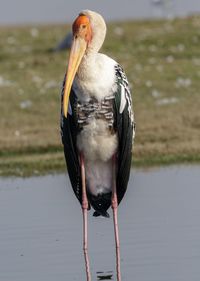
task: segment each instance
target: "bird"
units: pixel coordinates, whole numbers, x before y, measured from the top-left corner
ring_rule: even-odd
[[[70,49],[72,44],[72,33],[70,32],[68,32],[62,41],[59,42],[56,47],[52,48],[51,51],[54,52],[58,52],[68,49]]]
[[[116,252],[116,260],[117,280],[121,281],[120,260],[120,250],[117,209],[127,189],[129,178],[132,159],[132,153],[133,141],[135,134],[135,121],[132,106],[132,99],[129,84],[125,73],[121,65],[108,56],[99,52],[104,42],[106,34],[106,24],[104,19],[99,13],[88,10],[83,10],[78,15],[73,23],[72,28],[73,39],[63,83],[61,94],[61,111],[60,126],[61,136],[68,173],[73,190],[82,207],[83,219],[83,248],[85,261],[87,281],[91,281],[88,252],[87,221],[87,213],[91,208],[95,209],[93,215],[96,217],[100,216],[109,217],[108,209],[112,206],[113,212],[114,229]]]

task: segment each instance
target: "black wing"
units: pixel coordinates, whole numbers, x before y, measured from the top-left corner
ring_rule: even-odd
[[[64,79],[61,98],[61,122],[60,126],[61,130],[61,136],[64,149],[65,158],[69,176],[72,186],[74,192],[76,196],[80,203],[82,203],[82,191],[81,174],[81,170],[79,162],[79,158],[77,149],[76,144],[76,140],[78,132],[76,110],[77,98],[72,89],[70,95],[68,114],[66,119],[63,113],[63,98],[65,82],[66,79]]]
[[[132,108],[132,100],[130,91],[127,79],[125,73],[120,65],[115,65],[115,71],[117,79],[118,89],[115,96],[114,110],[115,122],[115,129],[118,134],[118,157],[117,186],[118,205],[123,197],[126,191],[128,183],[130,172],[132,157],[132,146],[133,140],[135,133],[135,126],[133,113]]]

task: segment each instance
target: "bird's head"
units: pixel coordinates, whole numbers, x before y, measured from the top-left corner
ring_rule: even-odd
[[[73,36],[73,41],[70,53],[66,77],[63,100],[63,111],[65,118],[67,116],[69,97],[74,78],[84,55],[87,55],[87,53],[98,52],[102,45],[104,41],[106,33],[106,25],[104,20],[101,15],[92,11],[86,10],[81,12],[74,22],[72,26]]]

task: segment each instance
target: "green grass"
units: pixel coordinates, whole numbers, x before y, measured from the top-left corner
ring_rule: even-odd
[[[137,129],[134,150],[134,165],[143,166],[177,163],[189,163],[200,162],[200,47],[200,17],[195,16],[189,18],[166,21],[139,21],[109,24],[106,40],[102,51],[117,60],[125,68],[133,93],[133,100]],[[52,53],[48,50],[57,44],[69,30],[69,26],[59,25],[52,26],[20,27],[0,27],[0,115],[0,175],[30,175],[65,170],[65,165],[59,133],[60,94],[60,88],[66,67],[68,52]]]

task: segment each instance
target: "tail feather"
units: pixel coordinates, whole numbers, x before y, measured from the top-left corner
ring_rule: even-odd
[[[111,199],[112,193],[110,192],[108,193],[104,193],[96,195],[98,196],[93,195],[90,193],[88,193],[88,198],[91,205],[94,209],[95,211],[93,215],[96,216],[100,216],[100,215],[104,217],[109,217],[109,213],[108,215],[107,211],[111,204]]]
[[[100,211],[102,212],[98,211],[95,211],[93,214],[94,217],[97,217],[102,216],[108,218],[110,217],[109,213],[106,211]]]

